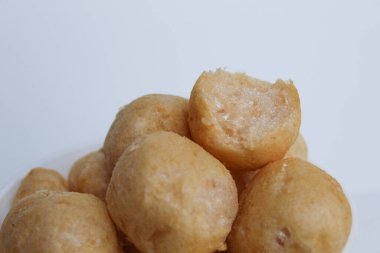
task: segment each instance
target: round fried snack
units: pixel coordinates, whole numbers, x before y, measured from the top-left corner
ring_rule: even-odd
[[[43,168],[33,168],[22,181],[19,187],[13,202],[15,205],[19,200],[40,190],[59,191],[68,191],[67,182],[57,171],[49,169]]]
[[[26,197],[17,203],[10,211],[5,219],[0,231],[0,240],[3,244],[5,252],[10,253],[18,253],[22,252],[35,253],[91,253],[95,252],[100,253],[115,253],[119,250],[115,228],[107,212],[105,204],[93,195],[69,192],[51,192],[42,190]]]
[[[229,169],[238,170],[254,170],[260,168],[270,162],[281,159],[296,139],[299,131],[301,116],[299,96],[297,90],[292,83],[279,80],[274,84],[252,78],[242,73],[233,74],[219,69],[214,72],[205,72],[201,74],[192,91],[189,103],[189,124],[193,140],[199,144],[225,164]]]
[[[284,158],[291,158],[289,157],[298,158],[306,161],[308,157],[308,154],[306,142],[301,134],[299,134],[296,140],[285,155]],[[241,193],[246,187],[246,186],[259,171],[260,170],[248,171],[240,171],[235,170],[231,171],[231,173],[235,181],[238,191],[239,197]]]
[[[228,248],[230,253],[269,252],[306,253],[319,252],[340,253],[344,247],[349,235],[351,228],[352,217],[350,205],[338,182],[325,172],[308,162],[295,158],[289,158],[266,165],[252,180],[242,194],[239,211],[228,240]]]
[[[307,145],[304,138],[301,134],[299,134],[296,140],[287,152],[284,157],[284,158],[288,158],[292,157],[301,159],[307,161],[308,159],[308,152]]]
[[[104,152],[100,151],[96,151],[89,154],[81,158],[75,162],[71,169],[69,176],[69,186],[71,191],[93,194],[103,200],[105,200],[105,196],[109,182],[112,172],[106,168]]]
[[[115,167],[107,193],[106,199],[109,211],[118,228],[124,232],[132,243],[143,253],[153,252],[158,253],[177,252],[186,253],[208,253],[225,249],[225,240],[231,228],[238,207],[236,186],[228,170],[216,159],[191,140],[171,132],[157,132],[138,139],[127,148]]]
[[[105,155],[108,169],[112,171],[117,161],[125,149],[136,137],[158,131],[170,131],[189,137],[190,133],[187,122],[188,112],[188,101],[181,97],[169,95],[157,94],[152,94],[138,98],[127,105],[119,111],[105,139],[103,150]]]

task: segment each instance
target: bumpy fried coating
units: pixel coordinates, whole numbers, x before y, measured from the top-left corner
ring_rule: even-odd
[[[71,169],[68,180],[70,189],[72,191],[92,194],[105,201],[105,196],[112,173],[106,168],[104,152],[100,151],[96,151],[86,155],[75,162]]]
[[[302,159],[306,161],[308,157],[307,146],[305,141],[302,135],[300,133],[296,140],[285,155],[284,158],[290,158],[290,157]],[[236,183],[239,195],[239,197],[241,193],[246,187],[246,186],[258,172],[260,170],[248,171],[240,171],[234,170],[230,172]]]
[[[341,253],[350,233],[352,217],[350,206],[346,197],[337,181],[325,172],[308,162],[295,158],[288,158],[268,165],[259,172],[248,185],[242,194],[239,207],[239,211],[228,239],[228,248],[230,253],[267,252],[306,253],[315,252]]]
[[[40,190],[59,191],[68,191],[67,181],[56,171],[54,170],[43,168],[33,168],[22,181],[14,199],[13,205],[19,201],[19,200]]]
[[[22,252],[35,253],[91,253],[95,252],[100,253],[114,253],[119,252],[116,231],[114,226],[108,214],[105,204],[93,195],[69,192],[53,192],[41,190],[20,200],[10,211],[5,219],[0,231],[0,240],[3,244],[6,253],[18,253]]]
[[[229,232],[237,211],[237,192],[235,184],[228,170],[216,159],[192,141],[171,132],[157,132],[138,139],[127,148],[115,167],[107,193],[106,201],[111,215],[118,228],[123,231],[134,245],[143,253],[153,252],[158,253],[171,252],[194,253],[209,253],[219,250],[225,249],[225,239]]]
[[[108,169],[112,171],[116,163],[126,147],[137,137],[143,135],[158,131],[170,131],[189,137],[190,135],[187,122],[188,110],[188,101],[181,97],[169,95],[157,94],[152,94],[138,98],[127,105],[119,111],[105,139],[103,150],[105,155]]]

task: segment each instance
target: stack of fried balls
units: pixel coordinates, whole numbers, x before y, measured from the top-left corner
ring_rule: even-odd
[[[219,69],[202,73],[196,82],[189,99],[171,95],[153,94],[138,98],[122,108],[117,114],[101,148],[83,157],[74,163],[67,181],[56,171],[44,168],[34,168],[22,181],[10,210],[1,227],[0,234],[0,253],[119,253],[126,252],[157,253],[209,253],[218,252],[241,253],[341,253],[350,234],[352,218],[350,205],[339,183],[326,172],[307,161],[307,146],[300,132],[301,112],[298,92],[291,81],[278,80],[274,84],[253,78],[243,73],[232,73]]]

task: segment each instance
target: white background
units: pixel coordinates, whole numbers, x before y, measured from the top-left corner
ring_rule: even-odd
[[[202,71],[222,67],[232,71],[243,71],[261,79],[274,81],[278,78],[293,79],[300,93],[303,113],[302,131],[307,141],[312,161],[336,177],[348,192],[371,192],[380,190],[379,144],[380,140],[379,100],[380,44],[380,1],[259,1],[90,1],[68,0],[15,1],[0,0],[0,187],[13,178],[23,175],[28,170],[43,161],[94,143],[101,143],[119,107],[145,93],[169,93],[188,96],[193,84]]]

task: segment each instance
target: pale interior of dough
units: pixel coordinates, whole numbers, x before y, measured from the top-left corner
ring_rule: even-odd
[[[292,108],[289,104],[287,90],[283,89],[284,81],[279,80],[274,84],[256,79],[250,77],[244,74],[230,74],[224,71],[218,70],[213,75],[210,86],[213,90],[207,96],[209,108],[212,113],[216,117],[214,122],[224,133],[226,137],[227,143],[248,146],[252,145],[252,142],[260,141],[266,134],[280,125],[290,113]],[[209,123],[205,118],[203,124]]]

